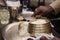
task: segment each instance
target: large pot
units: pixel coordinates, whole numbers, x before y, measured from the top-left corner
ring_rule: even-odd
[[[12,23],[8,25],[4,28],[2,33],[4,40],[25,40],[25,38],[29,37],[29,36],[28,32],[27,34],[28,22],[15,22],[13,23]],[[25,25],[25,23],[26,23],[26,24]],[[20,26],[19,27],[19,25],[20,25]]]

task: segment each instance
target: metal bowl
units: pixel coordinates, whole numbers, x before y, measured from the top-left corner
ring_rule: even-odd
[[[41,33],[47,33],[48,34],[51,33],[51,25],[50,25],[50,21],[48,19],[37,19],[36,21],[29,23],[29,29],[28,31],[31,35],[34,35],[34,36]],[[37,23],[36,21],[38,21]],[[38,22],[40,22],[38,23]],[[45,22],[44,22],[45,21]],[[43,22],[43,23],[42,23]]]

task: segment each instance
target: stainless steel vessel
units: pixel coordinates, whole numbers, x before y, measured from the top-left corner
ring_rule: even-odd
[[[4,28],[2,33],[4,40],[27,40],[25,39],[29,37],[29,33],[28,35],[27,30],[28,25],[26,25],[29,23],[26,22],[22,22],[21,26],[20,30],[19,28],[18,30],[19,26],[19,25],[21,22],[15,22],[13,23],[8,25]],[[26,24],[24,23],[28,23]]]

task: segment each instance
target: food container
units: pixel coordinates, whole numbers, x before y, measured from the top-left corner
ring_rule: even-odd
[[[23,10],[22,12],[22,16],[27,20],[29,20],[29,19],[33,14],[35,12],[27,11]]]
[[[2,9],[0,9],[0,16],[1,24],[8,24],[9,22],[10,17],[10,13],[9,13],[8,9],[4,8]]]
[[[32,22],[29,23],[29,32],[31,35],[32,36],[37,36],[42,33],[45,33],[50,34],[51,32],[51,28],[50,21],[47,19],[37,19],[36,21]]]

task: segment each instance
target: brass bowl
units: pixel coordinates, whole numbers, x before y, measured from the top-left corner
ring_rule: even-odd
[[[47,19],[38,19],[35,21],[38,21],[38,22],[33,21],[35,22],[30,22],[29,25],[28,31],[30,34],[35,36],[36,33],[40,34],[41,33],[47,33],[47,34],[51,33],[51,28],[50,21]],[[45,24],[43,21],[42,20],[46,21],[45,22]],[[37,20],[41,20],[40,21],[39,21]],[[42,24],[41,21],[43,22]],[[40,22],[41,23],[37,23],[39,22]]]

